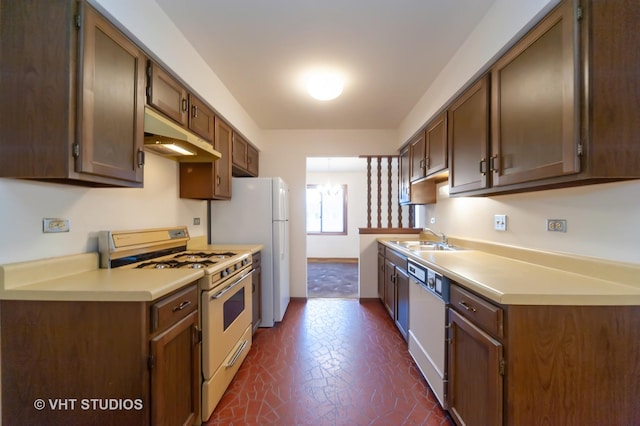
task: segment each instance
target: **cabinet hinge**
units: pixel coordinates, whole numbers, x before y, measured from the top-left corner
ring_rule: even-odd
[[[506,375],[505,374],[505,366],[506,364],[504,359],[501,359],[499,365],[499,374],[502,376]]]
[[[74,143],[72,147],[72,154],[74,158],[78,158],[80,154],[79,149],[79,145],[78,143]]]
[[[74,18],[74,22],[77,29],[80,29],[82,25],[82,19],[80,14],[76,14]]]
[[[577,154],[578,156],[582,156],[584,152],[583,145],[582,143],[579,143],[577,147]]]
[[[578,6],[576,9],[576,20],[579,21],[582,19],[583,15],[583,10],[581,6]]]
[[[148,359],[148,367],[150,370],[153,369],[153,368],[155,364],[155,357],[152,355],[150,355]]]

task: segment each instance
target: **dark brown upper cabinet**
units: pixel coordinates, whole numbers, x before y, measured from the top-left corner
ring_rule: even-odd
[[[139,48],[84,1],[31,2],[3,2],[0,17],[0,49],[2,53],[0,90],[5,100],[0,106],[0,176],[33,179],[90,186],[110,186],[141,187],[143,183],[144,154],[143,149],[145,55]]]
[[[188,94],[185,88],[171,75],[154,62],[149,61],[148,67],[147,104],[151,106],[184,127],[188,126],[188,119],[189,103]]]
[[[190,162],[180,163],[180,198],[194,199],[225,200],[231,198],[232,158],[231,160],[232,144],[232,128],[222,119],[216,116],[214,120],[214,149],[219,152],[222,156],[220,160],[213,162]]]
[[[628,0],[617,0],[609,2],[564,0],[489,68],[490,81],[476,83],[448,107],[450,194],[487,195],[536,190],[640,178],[640,122],[637,118],[640,88],[640,66],[636,46],[640,45],[640,3]],[[490,102],[486,99],[485,92],[490,94]]]
[[[425,176],[425,167],[426,145],[425,134],[424,130],[422,130],[412,138],[409,144],[410,166],[410,181],[412,182],[420,179]]]
[[[173,120],[178,124],[198,135],[210,143],[214,141],[214,111],[195,95],[189,92],[180,82],[154,62],[149,61],[147,71],[148,75],[147,88],[147,104]]]
[[[489,123],[488,119],[489,97],[488,89],[489,81],[488,76],[484,76],[470,87],[458,98],[451,104],[447,112],[448,116],[449,181],[449,194],[454,194],[467,191],[487,188],[489,183],[488,174],[488,149]]]
[[[233,176],[244,177],[257,177],[259,172],[259,152],[239,134],[233,131],[232,150],[232,172]]]
[[[400,151],[399,162],[400,169],[399,198],[399,203],[402,205],[411,204],[410,179],[410,146],[406,146]]]
[[[577,71],[574,40],[576,29],[572,2],[565,2],[550,14],[494,64],[491,70],[491,151],[490,163],[492,186],[497,187],[577,173],[580,169],[578,154],[579,134],[576,91]]]

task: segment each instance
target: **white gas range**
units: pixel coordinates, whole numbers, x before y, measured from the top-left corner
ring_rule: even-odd
[[[99,248],[102,268],[170,269],[181,268],[203,269],[204,275],[198,282],[199,292],[199,322],[202,333],[201,356],[202,383],[201,390],[201,420],[205,421],[209,418],[251,347],[252,325],[252,288],[251,284],[252,258],[250,252],[238,252],[203,250],[187,250],[189,235],[186,227],[175,227],[129,231],[104,231],[99,234]]]

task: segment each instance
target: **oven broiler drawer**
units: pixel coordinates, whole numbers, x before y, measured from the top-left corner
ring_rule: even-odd
[[[185,317],[198,308],[198,292],[197,285],[193,284],[177,292],[158,301],[151,306],[151,331],[152,333],[165,328]]]

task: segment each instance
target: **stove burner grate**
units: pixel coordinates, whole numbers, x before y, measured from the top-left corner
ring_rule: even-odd
[[[183,268],[202,269],[214,264],[215,262],[205,259],[196,261],[180,261],[172,259],[171,260],[155,261],[146,262],[139,265],[135,268],[141,269],[146,268],[152,269]]]

